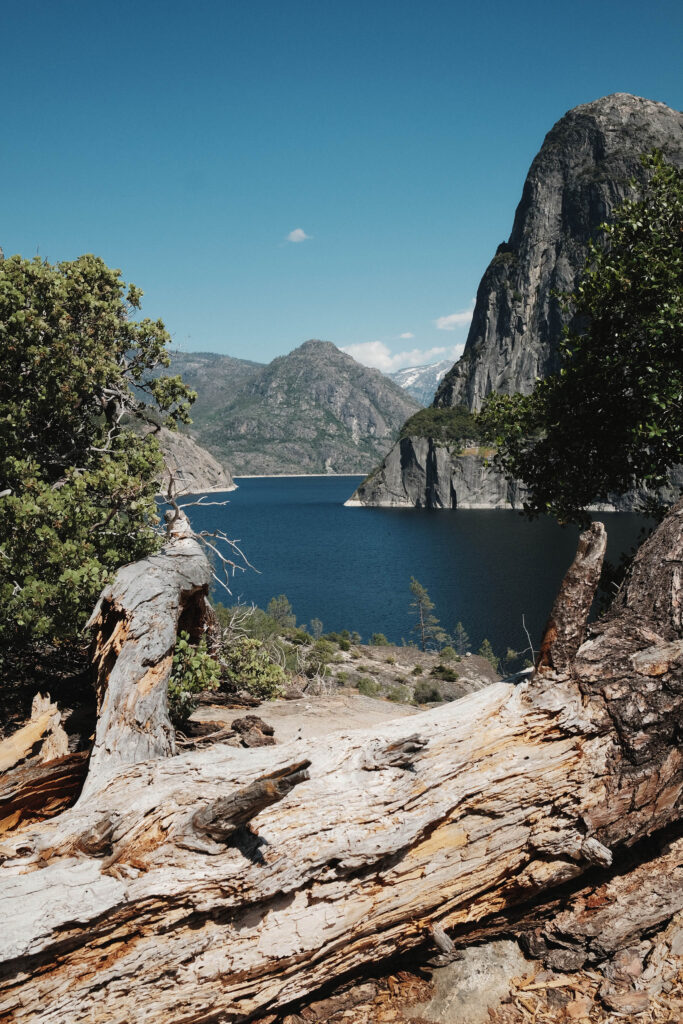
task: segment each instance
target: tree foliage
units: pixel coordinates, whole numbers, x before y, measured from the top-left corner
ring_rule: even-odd
[[[500,663],[500,659],[496,655],[489,640],[485,638],[483,641],[478,653],[480,657],[486,659],[491,665],[495,671],[497,671]]]
[[[453,446],[459,450],[462,441],[477,442],[480,437],[480,430],[476,417],[464,405],[450,408],[436,408],[432,406],[418,411],[405,422],[400,433],[400,439],[413,436],[433,438],[436,442]]]
[[[271,598],[267,606],[266,612],[281,628],[296,628],[296,617],[293,611],[291,603],[285,594],[281,594]]]
[[[168,685],[169,714],[174,723],[183,725],[197,707],[197,695],[206,690],[216,690],[220,684],[221,668],[217,661],[209,655],[206,637],[203,634],[197,644],[192,644],[189,633],[182,631],[177,638],[173,657],[172,670]]]
[[[125,415],[146,415],[142,392],[170,426],[187,419],[193,395],[176,376],[147,379],[151,369],[170,364],[166,349],[169,337],[161,321],[131,319],[140,306],[141,291],[92,255],[56,265],[15,256],[0,263],[0,658],[7,666],[24,656],[34,657],[39,648],[75,642],[105,581],[122,563],[143,557],[156,548],[154,496],[161,470],[161,456],[153,435],[141,437],[121,428]]]
[[[665,162],[657,151],[642,159],[651,174],[640,195],[625,202],[615,213],[614,223],[601,225],[601,238],[591,246],[582,280],[569,302],[577,323],[585,324],[583,331],[567,330],[563,344],[561,372],[538,383],[530,396],[490,396],[480,417],[481,428],[498,446],[496,461],[508,476],[522,480],[530,491],[524,507],[532,514],[547,511],[563,520],[586,521],[588,505],[607,500],[610,493],[644,485],[654,489],[667,484],[669,467],[683,460],[683,171]]]
[[[410,606],[417,620],[411,630],[417,634],[419,645],[422,651],[440,646],[447,642],[448,636],[439,623],[439,619],[432,613],[435,606],[426,589],[415,577],[411,577],[410,584],[410,590],[413,597]]]
[[[264,700],[281,696],[286,676],[281,666],[273,662],[259,640],[247,637],[239,637],[220,653],[220,662],[224,672],[225,684],[230,688],[236,690],[245,690],[252,695]]]
[[[470,638],[460,620],[456,625],[453,634],[453,645],[457,654],[462,656],[469,650],[471,643]]]

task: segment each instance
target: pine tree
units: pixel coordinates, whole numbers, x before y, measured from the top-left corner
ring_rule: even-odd
[[[457,653],[462,656],[468,651],[471,645],[470,639],[462,623],[463,622],[458,622],[455,627],[453,638],[453,645]]]
[[[487,659],[496,672],[498,669],[500,659],[496,656],[488,639],[484,639],[478,653],[481,657]]]
[[[433,614],[434,604],[425,588],[415,578],[411,576],[410,588],[413,598],[410,606],[417,618],[416,624],[412,627],[412,632],[417,633],[420,647],[425,652],[429,646],[440,646],[448,640],[447,635],[439,624],[439,619]]]

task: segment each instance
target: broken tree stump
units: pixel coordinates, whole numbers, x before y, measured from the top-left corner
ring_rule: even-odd
[[[267,748],[241,749],[227,745],[135,762],[145,745],[129,745],[111,773],[99,774],[110,747],[101,741],[98,770],[76,806],[36,828],[21,830],[3,841],[0,871],[0,1011],[18,1022],[235,1022],[266,1014],[313,993],[334,978],[364,972],[371,963],[430,944],[449,929],[459,942],[510,910],[551,898],[554,888],[600,866],[616,865],[627,847],[680,820],[683,800],[683,638],[682,623],[683,507],[681,502],[639,552],[631,579],[609,617],[585,632],[590,587],[581,584],[581,564],[595,576],[602,531],[583,534],[568,606],[577,612],[544,645],[549,657],[531,679],[518,686],[499,683],[455,703],[380,728]],[[141,708],[139,673],[130,678],[132,708]]]
[[[177,633],[184,628],[194,639],[198,638],[210,615],[207,597],[211,576],[211,568],[184,515],[180,513],[173,524],[169,541],[159,553],[122,568],[102,594],[88,623],[93,630],[93,654],[98,702],[98,722],[86,786],[89,791],[95,788],[103,774],[109,774],[121,765],[175,754],[175,732],[168,717],[167,690]]]

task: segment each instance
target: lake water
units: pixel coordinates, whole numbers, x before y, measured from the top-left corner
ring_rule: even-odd
[[[426,587],[436,606],[435,613],[448,632],[461,620],[476,650],[486,636],[497,653],[527,647],[522,621],[523,615],[536,647],[554,597],[575,552],[578,529],[562,528],[550,519],[529,522],[514,511],[507,511],[346,508],[342,505],[363,478],[359,476],[241,479],[238,490],[223,496],[229,499],[228,506],[189,510],[195,529],[222,529],[239,543],[252,564],[260,571],[238,574],[232,582],[233,599],[217,591],[214,598],[228,604],[241,600],[264,608],[273,595],[287,594],[299,622],[308,623],[316,617],[322,620],[325,631],[356,630],[366,641],[373,632],[383,632],[393,643],[411,639],[410,576],[414,576]],[[631,514],[607,513],[596,516],[606,523],[609,538],[608,557],[613,561],[635,543],[645,520]]]

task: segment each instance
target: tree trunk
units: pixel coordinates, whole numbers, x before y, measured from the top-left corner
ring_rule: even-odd
[[[94,632],[93,655],[98,701],[98,721],[85,790],[91,792],[100,787],[104,779],[122,765],[176,754],[175,734],[168,716],[167,691],[176,637],[181,630],[186,630],[194,640],[198,639],[210,616],[207,594],[211,578],[211,569],[200,545],[194,537],[187,519],[182,513],[173,523],[169,532],[169,543],[157,554],[121,569],[110,586],[103,591],[88,624]]]
[[[164,697],[158,675],[149,683],[145,656],[111,682],[127,647],[114,659],[113,632],[100,631],[100,686],[108,691],[92,777],[76,806],[36,828],[21,830],[3,841],[1,875],[0,1010],[18,1022],[229,1022],[263,1014],[314,992],[329,981],[440,938],[445,927],[462,943],[512,911],[523,916],[524,907],[596,865],[607,868],[627,847],[680,820],[683,785],[683,652],[682,626],[683,502],[640,550],[631,578],[610,616],[586,633],[586,619],[604,550],[604,529],[597,523],[586,533],[553,611],[536,674],[520,686],[497,683],[474,695],[412,718],[315,741],[248,750],[220,745],[174,756],[163,727]],[[169,629],[154,650],[155,666],[168,659],[173,640]],[[202,593],[201,573],[181,583],[182,594]]]

